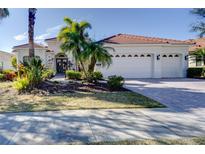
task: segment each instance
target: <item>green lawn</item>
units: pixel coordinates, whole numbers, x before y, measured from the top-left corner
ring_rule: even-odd
[[[141,95],[129,91],[109,92],[99,92],[95,91],[87,92],[77,91],[73,93],[63,93],[53,94],[48,96],[44,96],[29,94],[18,95],[16,91],[12,87],[12,82],[0,82],[0,112],[12,112],[35,111],[40,111],[63,110],[86,109],[111,109],[134,108],[156,108],[165,107],[165,106],[151,99]]]
[[[205,137],[192,137],[194,138],[190,138],[174,139],[160,139],[156,140],[152,139],[154,140],[149,139],[141,140],[127,141],[129,140],[119,141],[114,141],[102,142],[92,143],[90,144],[99,145],[205,145]]]

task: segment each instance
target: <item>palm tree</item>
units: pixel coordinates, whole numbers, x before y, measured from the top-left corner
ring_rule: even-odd
[[[28,11],[29,16],[28,19],[29,22],[28,27],[28,35],[29,33],[28,37],[30,38],[28,38],[29,42],[29,55],[30,59],[32,57],[34,57],[34,28],[35,20],[35,16],[37,9],[33,8],[29,8]]]
[[[0,19],[1,21],[4,17],[5,18],[9,16],[9,10],[6,8],[0,8]]]
[[[191,30],[195,32],[199,32],[199,37],[203,37],[205,34],[205,22],[203,21],[198,21],[197,23],[193,25]],[[203,8],[196,8],[198,9],[193,9],[192,8],[191,13],[201,18],[202,19],[204,19],[205,17],[205,9]]]
[[[92,42],[92,40],[89,44],[88,42],[85,52],[83,54],[83,58],[85,59],[89,59],[90,62],[88,66],[88,72],[90,73],[94,72],[94,69],[97,62],[100,62],[104,68],[105,66],[109,67],[112,62],[112,60],[111,56],[108,52],[108,50],[113,50],[114,52],[114,49],[110,47],[104,47],[102,43],[96,42]]]
[[[86,43],[89,39],[88,36],[88,32],[87,34],[86,29],[91,28],[91,24],[85,21],[80,22],[76,22],[71,19],[65,16],[64,21],[67,25],[61,29],[58,35],[58,40],[61,41],[61,46],[62,51],[66,52],[70,52],[73,56],[75,60],[77,65],[78,65],[79,62],[85,75],[87,78],[87,75],[82,58],[81,57],[83,51]]]

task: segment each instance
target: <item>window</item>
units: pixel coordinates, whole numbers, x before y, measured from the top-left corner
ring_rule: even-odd
[[[165,55],[161,56],[164,57],[168,57]]]
[[[113,57],[113,55],[110,55],[110,57]]]
[[[24,56],[23,58],[23,62],[28,61],[30,57],[28,56]],[[36,59],[40,59],[40,57],[39,56],[35,56]]]
[[[128,55],[128,57],[132,57],[132,55]]]
[[[117,57],[121,57],[118,55],[114,56]]]
[[[144,57],[143,53],[141,56],[140,54],[140,57]]]
[[[174,57],[171,55],[169,55],[169,57]]]
[[[120,56],[123,57],[127,57],[124,55]]]
[[[138,57],[138,55],[134,55],[134,57]]]
[[[202,57],[198,56],[197,58],[196,56],[196,66],[202,66]]]
[[[179,57],[180,56],[176,54],[175,57]]]
[[[151,57],[150,53],[149,55],[148,53],[147,57]]]

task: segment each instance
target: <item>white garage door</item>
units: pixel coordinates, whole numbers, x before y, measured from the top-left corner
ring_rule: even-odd
[[[112,58],[113,60],[113,62],[111,66],[107,69],[103,71],[104,76],[117,75],[123,76],[125,78],[151,78],[152,76],[152,68],[153,58],[152,54],[137,54],[135,55],[116,55]]]
[[[162,69],[162,77],[165,78],[178,77],[182,77],[181,59],[181,55],[177,54],[166,54],[162,55],[162,65],[161,63]]]

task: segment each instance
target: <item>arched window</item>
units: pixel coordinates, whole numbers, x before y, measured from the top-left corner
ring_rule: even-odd
[[[140,54],[140,57],[144,57],[143,53],[141,56]]]
[[[151,57],[150,53],[149,55],[148,53],[147,57]]]
[[[162,57],[167,57],[167,55],[163,55]]]
[[[134,55],[134,57],[138,57],[138,55]]]
[[[179,57],[180,56],[176,54],[175,57]]]
[[[121,57],[118,55],[114,56],[117,57]]]
[[[171,55],[169,55],[169,57],[174,57]]]
[[[128,57],[132,57],[132,55],[128,55]]]
[[[113,57],[113,55],[110,55],[110,57]]]
[[[120,56],[123,57],[127,57],[124,55]]]

